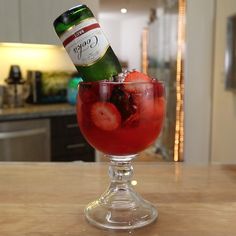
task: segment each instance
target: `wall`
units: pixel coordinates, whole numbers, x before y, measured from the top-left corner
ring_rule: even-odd
[[[121,22],[119,18],[115,18],[113,17],[108,13],[102,13],[104,14],[99,14],[99,22],[103,31],[108,39],[114,51],[118,58],[121,58]]]
[[[22,70],[24,78],[26,75],[26,70],[63,70],[70,71],[75,70],[74,66],[63,48],[58,46],[41,45],[21,44],[0,44],[0,59],[1,63],[0,74],[0,84],[4,83],[4,79],[7,78],[10,66],[15,64],[20,66]]]
[[[122,21],[121,27],[122,31],[121,48],[121,59],[128,62],[129,69],[134,69],[141,70],[141,38],[143,29],[147,26],[148,20],[148,16],[144,15],[140,15],[124,21]]]
[[[199,0],[195,1],[191,0],[187,0],[186,31],[186,47],[185,70],[185,95],[184,100],[185,122],[184,160],[188,163],[201,164],[208,164],[210,155],[211,120],[212,94],[212,76],[213,54],[213,48],[214,18],[215,0]]]
[[[129,69],[134,69],[141,70],[141,36],[143,28],[147,25],[148,19],[148,15],[143,14],[135,15],[129,18],[120,16],[118,15],[116,16],[103,13],[99,15],[99,21],[101,25],[111,44],[111,45],[119,59],[123,61],[128,61]]]
[[[226,44],[226,21],[227,17],[233,14],[236,14],[236,4],[235,0],[217,0],[216,11],[216,19],[215,42],[214,71],[213,101],[213,107],[212,130],[212,145],[211,149],[212,155],[212,162],[225,163],[236,163],[236,144],[235,140],[236,132],[236,94],[232,92],[225,90],[224,85],[225,78],[224,75],[224,60]]]

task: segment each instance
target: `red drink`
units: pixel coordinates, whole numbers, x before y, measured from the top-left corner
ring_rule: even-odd
[[[80,83],[77,106],[77,117],[80,128],[87,141],[95,148],[106,154],[110,160],[109,173],[111,180],[111,184],[101,197],[87,206],[85,212],[88,221],[100,227],[112,229],[131,229],[138,228],[151,223],[158,217],[158,213],[154,206],[146,201],[136,193],[131,184],[131,178],[133,174],[133,170],[131,162],[138,152],[142,151],[153,143],[157,138],[160,132],[162,126],[165,110],[164,88],[162,84],[156,80],[153,80],[146,75],[136,71],[131,71],[120,79],[119,75],[113,80],[121,80],[125,77],[124,82],[107,82],[103,81],[97,82],[86,82]]]
[[[162,84],[155,80],[150,81],[152,82],[125,82],[121,83],[117,82],[102,82],[80,83],[77,107],[77,115],[80,128],[87,141],[95,148],[107,154],[120,156],[136,154],[151,145],[156,139],[161,131],[165,110],[164,88]]]

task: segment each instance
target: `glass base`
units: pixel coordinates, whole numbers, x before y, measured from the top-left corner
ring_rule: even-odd
[[[155,221],[157,219],[158,215],[156,208],[149,203],[133,192],[124,194],[124,192],[120,193],[119,194],[119,190],[118,193],[112,193],[111,196],[107,196],[108,198],[111,197],[106,203],[106,199],[102,198],[98,200],[91,203],[86,207],[85,212],[86,217],[89,222],[94,225],[101,228],[114,229],[122,229],[126,230],[138,228],[148,225]]]
[[[139,228],[150,224],[156,220],[158,216],[158,213],[155,207],[147,201],[142,198],[139,194],[135,192],[130,182],[130,178],[132,175],[132,167],[131,162],[111,162],[109,173],[112,180],[110,185],[106,192],[97,200],[88,204],[85,210],[85,214],[88,221],[92,224],[100,228],[111,229],[120,229],[127,230]]]

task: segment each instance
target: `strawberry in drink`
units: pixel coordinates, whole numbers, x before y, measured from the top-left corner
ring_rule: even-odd
[[[143,150],[152,144],[160,133],[164,117],[165,109],[165,101],[163,84],[156,80],[152,79],[146,75],[137,71],[133,71],[127,74],[123,82],[108,82],[104,81],[96,82],[86,82],[80,84],[77,106],[78,118],[78,123],[83,134],[91,145],[100,151],[110,155],[123,156],[135,154]]]

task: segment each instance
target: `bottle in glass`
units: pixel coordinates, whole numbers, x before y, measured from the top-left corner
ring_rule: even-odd
[[[93,81],[110,79],[111,77],[116,75],[121,72],[122,69],[118,59],[110,45],[106,37],[100,27],[91,10],[85,5],[79,5],[70,9],[59,16],[54,22],[54,27],[57,34],[58,35],[71,59],[84,81]]]

